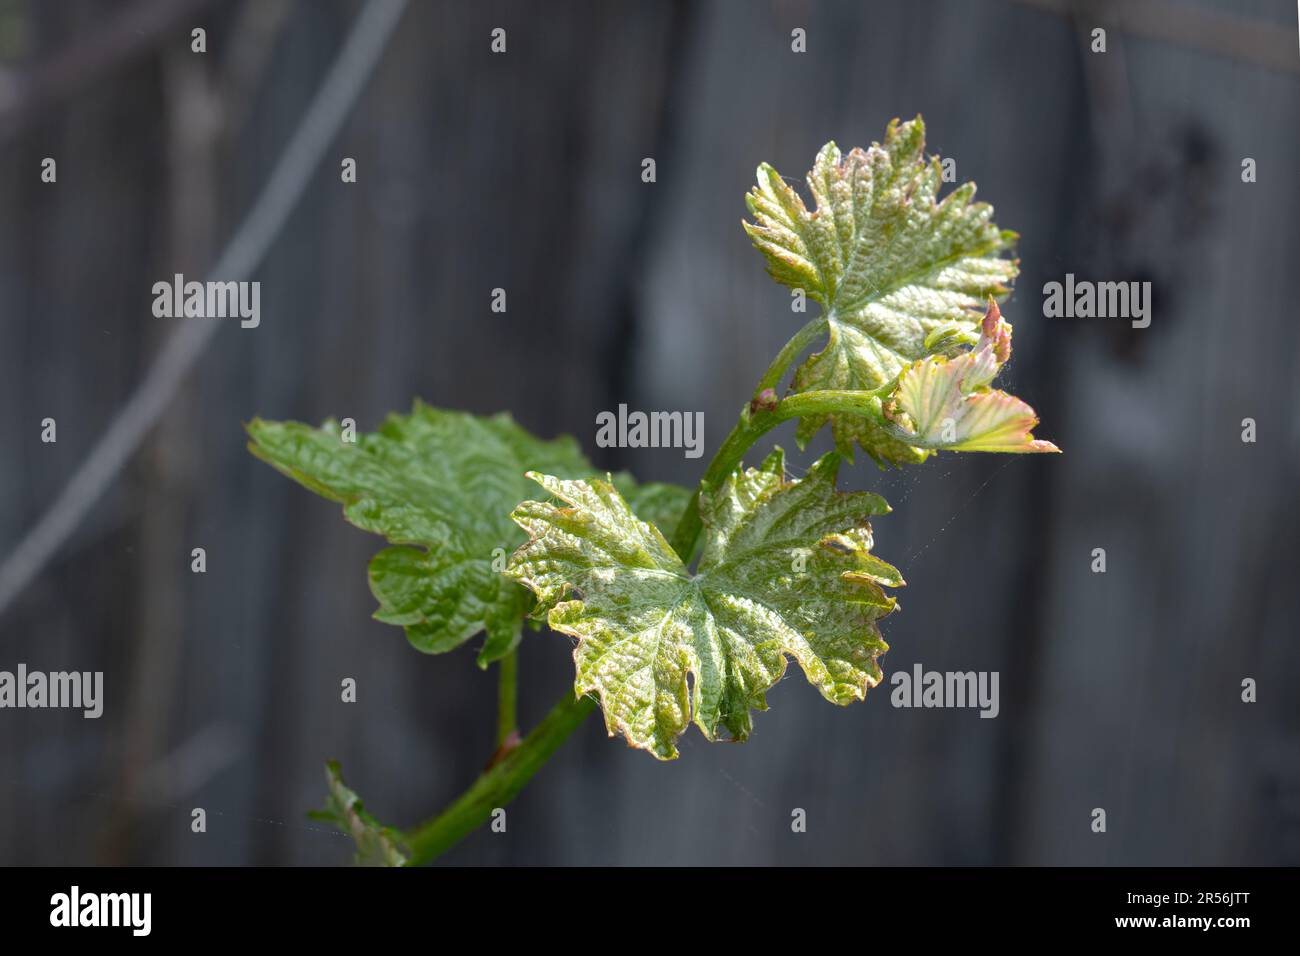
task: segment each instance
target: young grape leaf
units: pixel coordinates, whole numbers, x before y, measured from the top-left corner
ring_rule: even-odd
[[[802,480],[787,480],[780,448],[757,469],[738,470],[700,504],[706,543],[693,576],[654,525],[641,520],[610,482],[574,481],[537,473],[531,476],[565,505],[526,500],[512,515],[530,538],[513,556],[505,572],[534,590],[552,629],[577,637],[575,691],[599,695],[608,731],[664,760],[678,756],[675,741],[692,721],[712,741],[720,725],[741,741],[752,731],[752,709],[766,710],[765,693],[782,677],[790,654],[825,698],[841,705],[859,699],[882,678],[875,659],[887,649],[875,622],[897,606],[880,587],[904,584],[897,570],[873,555],[868,516],[888,512],[888,504],[872,493],[835,491],[839,455],[826,454]]]
[[[944,173],[938,157],[924,158],[924,123],[919,117],[906,123],[890,122],[884,143],[842,154],[833,141],[822,148],[807,179],[817,209],[810,212],[799,195],[766,163],[757,168],[758,184],[745,198],[756,223],[742,223],[754,246],[766,256],[768,272],[779,282],[803,291],[823,306],[830,334],[825,348],[807,359],[794,375],[793,390],[874,390],[889,383],[910,363],[960,342],[966,332],[970,341],[986,299],[1005,294],[1018,271],[1017,260],[1000,257],[1018,237],[992,223],[992,206],[974,201],[975,185],[967,181],[937,203]],[[795,435],[803,448],[830,418],[837,449],[851,459],[855,441],[879,464],[918,462],[929,453],[898,440],[872,418],[847,415],[802,418]]]
[[[1039,422],[1032,408],[1017,397],[987,387],[1010,356],[1012,327],[1002,317],[996,303],[990,300],[977,348],[950,359],[934,356],[919,360],[901,373],[895,392],[883,406],[886,417],[894,422],[892,433],[907,444],[923,448],[1016,453],[1060,451],[1052,442],[1033,439],[1031,429]]]
[[[354,839],[357,850],[353,860],[357,865],[398,867],[407,865],[408,857],[398,832],[381,824],[366,811],[359,796],[344,784],[339,763],[330,760],[326,765],[327,801],[325,809],[308,813],[312,819],[333,824]]]
[[[376,619],[403,627],[412,646],[428,654],[450,651],[485,629],[488,635],[477,659],[481,667],[504,656],[518,644],[523,618],[533,602],[527,590],[500,575],[506,555],[523,539],[508,514],[534,487],[523,475],[531,468],[577,478],[593,472],[572,437],[538,441],[505,414],[487,417],[436,409],[417,402],[410,415],[390,415],[377,432],[357,434],[355,442],[344,442],[338,422],[330,421],[318,429],[301,423],[255,420],[247,425],[252,453],[316,493],[343,504],[346,519],[359,527],[384,536],[393,546],[376,553],[369,566],[370,587],[379,604]]]

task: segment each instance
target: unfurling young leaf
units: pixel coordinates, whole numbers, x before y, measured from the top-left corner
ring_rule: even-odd
[[[896,423],[891,433],[908,444],[922,448],[1015,453],[1060,451],[1052,442],[1033,439],[1031,432],[1038,420],[1032,408],[1016,397],[987,387],[1010,356],[1012,327],[1001,316],[997,303],[990,301],[982,326],[982,335],[975,349],[952,358],[930,357],[918,361],[903,371],[893,396],[884,404],[885,415]]]
[[[409,859],[398,832],[381,824],[365,810],[361,799],[343,783],[340,765],[335,761],[329,761],[326,766],[327,800],[325,809],[311,812],[309,816],[319,821],[331,823],[353,838],[357,849],[354,859],[355,864],[370,866],[405,866]]]
[[[576,693],[599,695],[608,730],[665,760],[678,756],[675,741],[692,721],[712,741],[720,724],[738,741],[750,735],[753,709],[766,709],[765,694],[783,675],[790,654],[825,698],[841,705],[861,699],[882,677],[875,659],[887,649],[875,622],[897,606],[880,587],[904,584],[897,570],[872,555],[868,517],[890,510],[878,495],[835,491],[839,457],[833,452],[818,461],[803,480],[787,480],[779,448],[758,469],[738,470],[700,503],[706,538],[696,574],[692,575],[655,526],[640,519],[612,485],[603,480],[573,481],[537,473],[535,480],[565,505],[526,500],[512,515],[530,538],[512,557],[506,573],[534,589],[552,629],[575,636]]]
[[[891,122],[884,143],[842,154],[832,141],[822,148],[807,179],[817,208],[810,212],[801,198],[767,163],[758,168],[758,184],[746,198],[756,222],[743,224],[755,247],[765,254],[769,273],[780,283],[803,290],[823,306],[829,334],[826,348],[810,357],[796,372],[793,390],[873,390],[888,384],[911,362],[951,348],[976,328],[986,299],[1005,294],[1018,271],[1017,261],[1000,256],[1018,237],[992,223],[992,206],[974,201],[975,185],[967,182],[936,203],[943,175],[938,157],[924,158],[924,125],[919,116],[908,123]],[[928,452],[905,444],[868,416],[835,415],[831,423],[837,448],[851,458],[855,441],[879,463],[921,462]],[[801,419],[796,436],[802,448],[831,416],[821,415]]]
[[[341,441],[336,422],[316,428],[300,423],[255,420],[248,425],[251,452],[309,489],[344,505],[345,518],[359,527],[384,536],[393,546],[376,553],[369,567],[370,588],[380,605],[376,619],[404,627],[412,646],[428,654],[450,651],[485,629],[488,635],[477,659],[483,667],[514,649],[532,600],[526,590],[501,576],[493,557],[511,552],[523,539],[508,514],[534,487],[523,475],[532,468],[577,478],[593,472],[572,437],[538,441],[504,413],[489,418],[436,409],[418,402],[410,415],[390,415],[377,432],[358,435],[355,443]]]

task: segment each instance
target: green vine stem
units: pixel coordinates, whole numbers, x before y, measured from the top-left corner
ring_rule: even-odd
[[[595,699],[587,696],[576,697],[569,691],[539,725],[516,747],[483,773],[460,797],[438,816],[408,831],[404,837],[410,865],[421,865],[432,861],[490,818],[494,809],[505,805],[516,796],[568,737],[596,707]]]
[[[820,315],[810,321],[791,338],[776,356],[760,380],[753,393],[756,399],[766,389],[775,389],[780,383],[788,369],[803,351],[828,328],[828,316]]]
[[[828,327],[828,317],[820,314],[808,322],[785,344],[772,361],[754,389],[751,401],[742,411],[738,422],[716,453],[671,538],[670,543],[684,562],[689,564],[701,529],[698,508],[700,488],[713,488],[738,462],[754,441],[778,422],[774,421],[764,427],[763,407],[770,409],[776,400],[775,390],[792,364]]]
[[[737,424],[718,450],[673,534],[670,543],[684,562],[689,562],[694,553],[702,527],[699,511],[699,501],[702,491],[713,491],[741,462],[742,458],[757,439],[780,423],[795,418],[823,414],[847,414],[867,416],[885,422],[881,401],[893,390],[895,383],[891,382],[874,391],[832,390],[815,390],[792,395],[768,407],[752,403],[743,410]]]

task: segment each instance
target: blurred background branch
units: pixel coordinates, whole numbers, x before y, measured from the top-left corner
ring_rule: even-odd
[[[244,280],[257,268],[283,226],[377,63],[406,5],[406,0],[371,0],[358,17],[357,24],[253,206],[209,272],[211,278],[222,282]],[[220,327],[214,322],[192,322],[170,335],[148,374],[48,510],[0,566],[0,615],[59,548],[116,476],[162,414],[185,376]],[[176,120],[185,124],[217,122],[201,118],[211,107],[206,101],[194,102],[193,96]],[[183,148],[187,152],[181,161],[207,162],[207,152]],[[192,223],[187,214],[180,221],[186,229],[205,220],[200,212]],[[208,132],[199,130],[205,147],[212,144]],[[186,199],[202,197],[201,189]]]

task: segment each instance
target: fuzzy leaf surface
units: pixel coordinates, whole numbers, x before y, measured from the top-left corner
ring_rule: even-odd
[[[613,484],[624,497],[631,508],[641,519],[662,529],[674,529],[694,493],[685,487],[671,483],[653,482],[639,484],[626,473],[620,473],[613,476]]]
[[[757,469],[738,470],[700,504],[705,538],[697,572],[689,572],[657,527],[640,519],[611,483],[533,476],[558,501],[525,501],[513,515],[530,540],[513,555],[506,573],[534,590],[552,629],[577,637],[575,692],[599,695],[608,731],[664,760],[678,756],[675,742],[692,721],[712,741],[723,727],[735,740],[749,737],[753,709],[766,710],[765,693],[782,677],[791,656],[826,699],[842,705],[859,699],[882,678],[876,658],[887,649],[875,622],[897,606],[881,587],[903,585],[899,571],[873,555],[869,516],[887,512],[887,504],[873,493],[836,491],[837,453],[822,457],[802,480],[788,480],[779,448]]]

